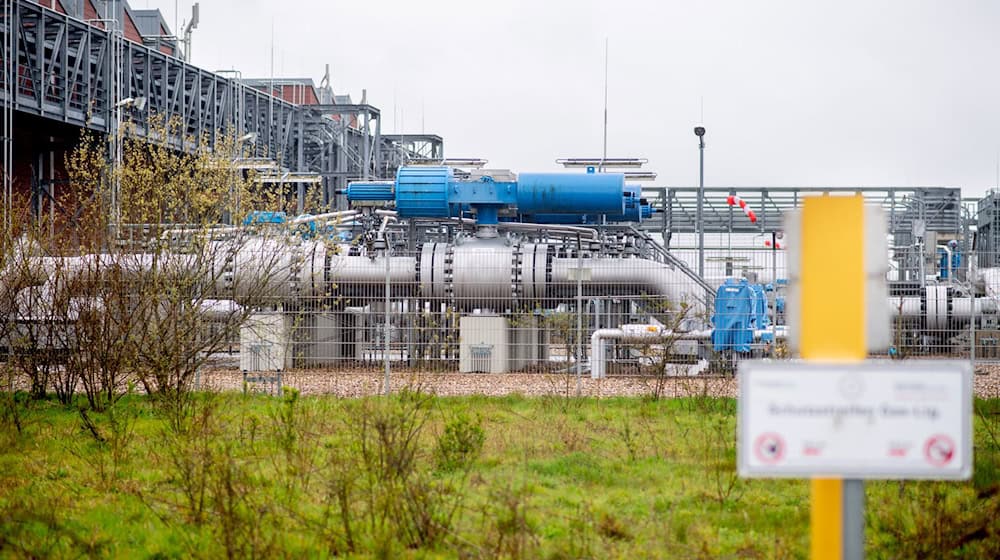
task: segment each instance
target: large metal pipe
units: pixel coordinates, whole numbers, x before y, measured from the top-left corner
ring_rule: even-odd
[[[701,290],[676,270],[657,262],[633,258],[558,258],[552,245],[476,239],[457,244],[435,243],[425,244],[419,255],[390,257],[390,279],[395,294],[450,299],[459,309],[488,308],[501,311],[521,305],[552,304],[572,300],[576,293],[577,274],[581,275],[583,296],[643,296],[664,297],[677,304]],[[114,270],[137,274],[154,270],[173,270],[180,274],[194,272],[203,276],[203,296],[246,303],[258,300],[287,301],[302,297],[334,297],[345,294],[358,299],[381,295],[385,274],[384,256],[350,255],[350,245],[329,245],[325,240],[305,240],[291,236],[272,237],[256,236],[206,243],[199,254],[187,254],[166,250],[159,254],[109,255],[87,255],[75,257],[33,257],[35,285],[55,276],[62,278],[102,275]]]
[[[459,309],[486,308],[501,311],[521,305],[570,301],[576,296],[577,282],[582,281],[583,296],[658,297],[675,306],[683,302],[695,303],[702,289],[674,268],[647,259],[598,257],[556,257],[554,245],[475,239],[456,244],[426,243],[417,256],[391,256],[389,268],[394,294],[451,300]],[[376,297],[386,274],[383,256],[349,255],[350,245],[329,245],[325,240],[304,240],[296,237],[239,236],[233,240],[208,242],[199,254],[164,251],[158,254],[90,255],[67,257],[22,257],[25,267],[10,266],[3,273],[2,282],[17,281],[26,286],[77,279],[96,279],[109,272],[139,274],[149,271],[183,274],[195,271],[203,276],[206,297],[244,302],[257,299],[289,300],[301,297],[321,297],[347,294],[356,298]],[[977,276],[989,296],[977,298],[953,296],[951,286],[929,286],[923,296],[890,296],[889,305],[895,314],[910,317],[926,316],[933,309],[932,323],[938,325],[1000,311],[1000,269],[982,269]]]
[[[702,289],[679,271],[654,261],[635,258],[624,259],[612,258],[587,258],[580,261],[575,258],[553,258],[551,262],[551,281],[549,293],[553,297],[566,296],[575,291],[577,274],[582,274],[584,282],[583,290],[585,296],[619,295],[624,296],[664,296],[673,306],[684,302],[694,304],[698,302],[697,296],[703,293]]]

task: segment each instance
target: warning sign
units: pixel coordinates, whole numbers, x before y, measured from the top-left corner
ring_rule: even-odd
[[[758,459],[763,463],[773,464],[778,462],[783,458],[785,450],[785,444],[781,436],[775,433],[766,433],[759,436],[756,440],[754,446],[755,453]]]
[[[918,479],[966,479],[971,475],[972,461],[971,369],[966,362],[933,361],[871,362],[853,365],[802,363],[744,362],[739,369],[738,468],[742,476],[775,477],[815,477]]]
[[[930,464],[937,467],[944,467],[953,459],[955,452],[955,446],[954,442],[948,435],[938,434],[928,439],[924,448],[925,457]]]

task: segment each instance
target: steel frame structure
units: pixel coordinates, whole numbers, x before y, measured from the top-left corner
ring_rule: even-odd
[[[748,233],[757,234],[782,229],[782,212],[799,207],[804,196],[824,194],[862,194],[869,202],[880,204],[887,213],[891,233],[911,230],[914,219],[924,220],[928,230],[958,232],[964,227],[960,216],[961,190],[957,187],[890,187],[705,187],[704,230],[708,233]],[[644,187],[643,192],[656,211],[651,219],[644,222],[642,228],[651,232],[696,233],[695,207],[697,202],[698,187]],[[727,197],[731,195],[737,195],[752,206],[757,216],[757,223],[751,223],[738,209],[727,204]]]
[[[926,231],[961,242],[963,252],[971,251],[973,238],[970,226],[975,225],[976,213],[964,205],[959,187],[704,187],[702,225],[705,233],[726,234],[767,234],[782,230],[782,213],[800,206],[805,196],[832,194],[862,194],[870,204],[879,204],[885,211],[893,241],[893,258],[898,264],[891,279],[894,283],[911,284],[914,289],[923,286],[922,267],[926,257],[922,231]],[[669,249],[673,233],[697,234],[697,215],[698,187],[643,187],[643,193],[655,211],[651,219],[644,221],[640,227],[644,232],[661,234],[665,245]],[[737,195],[751,205],[757,216],[756,223],[752,223],[739,209],[728,204],[727,197]]]
[[[11,12],[0,21],[5,40],[2,55],[5,87],[0,96],[5,111],[38,117],[51,122],[113,135],[118,122],[127,121],[129,133],[145,138],[162,121],[178,123],[168,142],[177,149],[190,152],[205,145],[212,147],[221,135],[251,136],[255,139],[246,150],[246,156],[269,159],[290,171],[318,173],[323,179],[323,204],[336,206],[334,191],[353,179],[393,175],[401,160],[390,156],[399,150],[396,142],[382,142],[380,110],[368,104],[295,105],[254,86],[261,80],[244,80],[235,72],[210,72],[148,46],[125,40],[112,22],[82,20],[25,0],[6,0]],[[350,126],[347,117],[357,117],[358,128]],[[45,182],[32,177],[32,186]]]
[[[302,137],[296,106],[244,85],[237,80],[209,72],[151,48],[129,41],[122,41],[122,99],[142,97],[147,101],[142,108],[128,107],[126,117],[135,127],[137,135],[146,135],[153,118],[180,119],[179,134],[170,140],[180,149],[191,150],[204,138],[212,146],[219,133],[257,133],[256,155],[290,162],[293,142]],[[12,103],[15,110],[104,133],[111,132],[114,108],[121,99],[115,99],[113,56],[114,31],[62,14],[26,0],[14,0],[14,22],[3,21],[4,34],[14,32],[13,53],[4,53],[4,68],[16,72],[16,85],[13,99],[2,98],[3,103]]]

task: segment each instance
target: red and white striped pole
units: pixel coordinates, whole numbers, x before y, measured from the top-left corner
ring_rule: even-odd
[[[757,217],[754,211],[749,207],[747,203],[738,196],[732,195],[727,197],[727,204],[730,206],[739,206],[744,213],[752,223],[756,223]]]

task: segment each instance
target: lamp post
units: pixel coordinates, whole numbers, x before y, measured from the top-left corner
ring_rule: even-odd
[[[704,150],[705,146],[704,137],[706,130],[703,126],[697,126],[693,129],[695,134],[699,139],[699,187],[697,199],[696,224],[696,228],[698,232],[698,273],[700,277],[704,278],[704,239],[703,216],[704,194]]]

